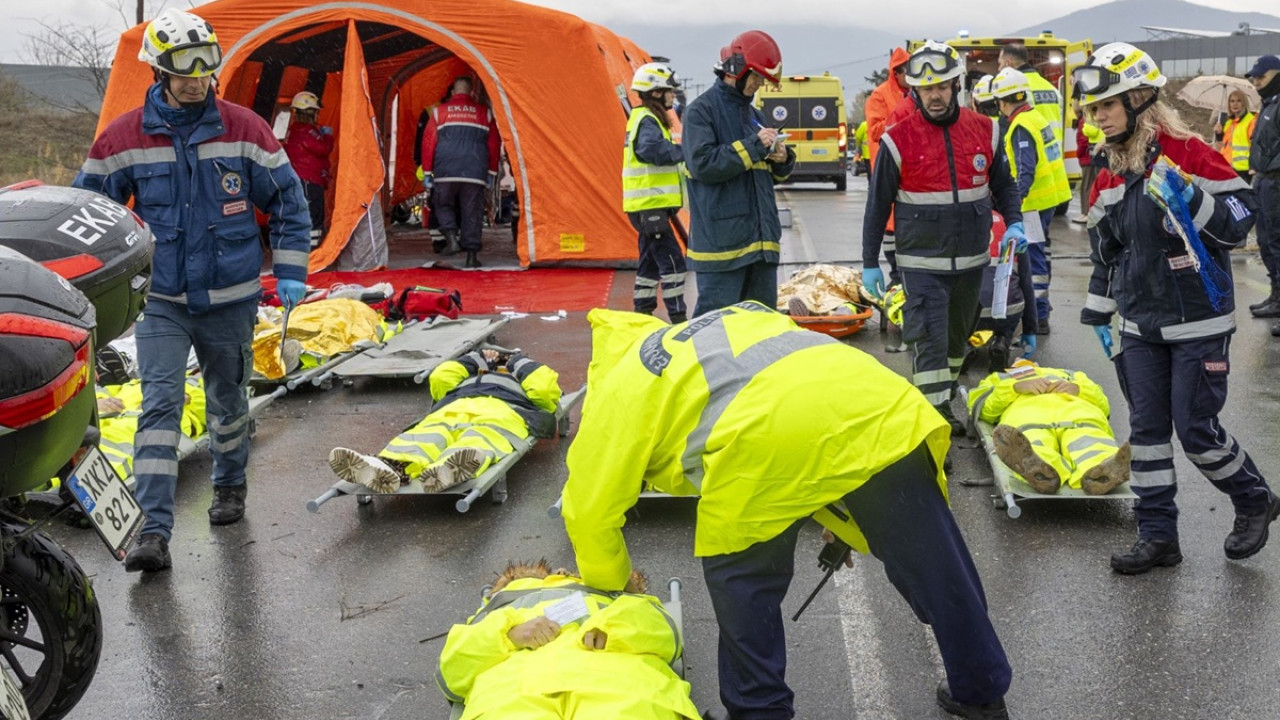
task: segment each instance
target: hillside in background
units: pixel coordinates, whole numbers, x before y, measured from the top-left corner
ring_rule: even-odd
[[[1056,36],[1071,39],[1091,38],[1095,45],[1113,41],[1141,41],[1148,36],[1142,26],[1156,26],[1183,29],[1235,32],[1241,23],[1247,23],[1254,27],[1280,29],[1280,17],[1259,13],[1240,13],[1195,4],[1181,0],[1117,0],[1112,2],[1078,11],[1024,28],[1011,31],[999,30],[1011,36],[1037,35],[1043,30],[1051,30]],[[1272,36],[1276,40],[1271,44],[1280,50],[1280,36]]]

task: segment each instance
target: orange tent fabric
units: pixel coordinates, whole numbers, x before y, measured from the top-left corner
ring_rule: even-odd
[[[219,74],[222,97],[254,109],[269,122],[301,88],[320,94],[324,107],[319,122],[333,126],[339,138],[331,201],[335,214],[317,262],[339,253],[350,231],[348,213],[357,214],[345,188],[382,187],[382,207],[389,208],[417,191],[413,153],[418,112],[440,100],[454,75],[472,75],[492,106],[515,179],[521,213],[517,248],[523,265],[563,264],[620,265],[636,261],[635,233],[621,211],[621,152],[632,71],[651,58],[633,43],[570,14],[508,0],[340,0],[318,4],[300,0],[219,0],[191,9],[214,26],[226,58]],[[98,127],[139,105],[151,80],[151,69],[136,59],[145,25],[136,26],[121,35]],[[349,87],[347,35],[357,34],[367,80],[367,102]],[[377,129],[376,146],[358,138],[354,147],[343,137],[369,122],[370,110]]]

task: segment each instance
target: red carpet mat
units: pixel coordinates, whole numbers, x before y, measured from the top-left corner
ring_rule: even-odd
[[[607,307],[615,270],[591,268],[537,268],[519,271],[469,271],[428,268],[407,268],[396,270],[358,272],[324,272],[310,274],[307,285],[316,288],[328,289],[337,284],[354,284],[368,287],[381,282],[391,283],[398,294],[401,289],[412,286],[424,286],[460,291],[464,314],[493,314],[507,310],[526,313],[565,311],[584,311],[597,307]],[[262,284],[269,290],[274,290],[275,278],[264,275]]]

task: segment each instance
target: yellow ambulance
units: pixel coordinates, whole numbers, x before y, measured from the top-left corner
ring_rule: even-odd
[[[766,85],[756,95],[755,102],[774,127],[787,134],[786,144],[795,150],[797,160],[789,182],[834,182],[838,191],[847,190],[847,163],[846,152],[848,137],[843,91],[840,80],[826,72],[819,76],[784,76],[778,88]]]

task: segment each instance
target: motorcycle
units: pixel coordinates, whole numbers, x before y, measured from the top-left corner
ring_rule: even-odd
[[[0,714],[8,718],[26,717],[53,720],[67,715],[88,689],[95,674],[103,642],[101,613],[92,584],[77,561],[40,529],[54,519],[79,507],[119,560],[141,525],[141,512],[96,445],[99,439],[94,382],[94,350],[125,332],[141,311],[149,285],[153,240],[145,225],[126,208],[91,192],[29,183],[0,188],[0,694]],[[59,490],[57,508],[36,521],[29,517],[27,495],[49,486],[52,478]]]

